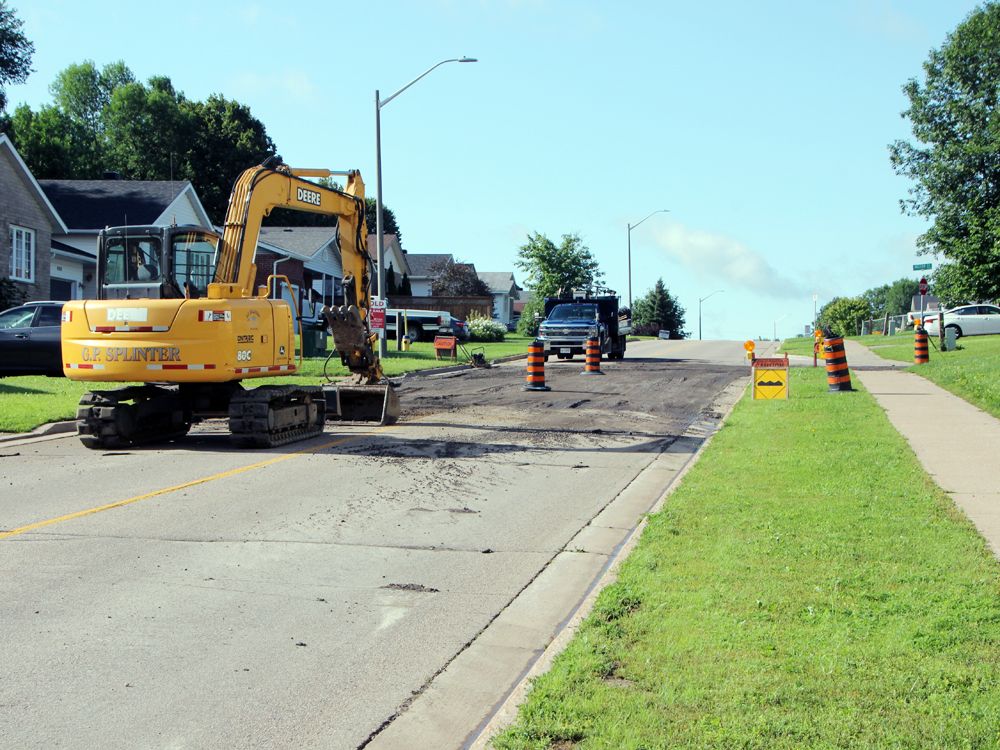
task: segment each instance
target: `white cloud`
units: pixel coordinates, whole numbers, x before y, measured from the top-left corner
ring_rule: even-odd
[[[811,294],[812,290],[800,281],[792,279],[777,269],[761,254],[737,240],[725,236],[688,228],[681,224],[674,224],[653,231],[655,241],[664,253],[697,276],[703,279],[711,278],[713,282],[762,295],[778,298],[800,298]]]

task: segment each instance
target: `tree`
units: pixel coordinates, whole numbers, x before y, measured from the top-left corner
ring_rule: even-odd
[[[396,236],[398,242],[402,245],[402,236],[395,216],[391,209],[383,203],[382,207],[383,229],[383,233],[387,235],[392,234]],[[374,235],[377,231],[376,216],[376,199],[371,197],[366,197],[366,221],[368,232]]]
[[[681,339],[686,338],[688,334],[684,331],[685,317],[685,312],[671,295],[660,278],[649,292],[635,301],[632,313],[632,320],[634,328],[654,333],[660,330],[669,330],[671,339]]]
[[[20,105],[11,119],[8,132],[15,143],[22,157],[31,169],[33,176],[39,179],[56,179],[81,173],[89,173],[89,166],[81,166],[81,154],[87,153],[86,134],[61,110],[52,106],[42,106],[36,114],[28,105]]]
[[[18,108],[8,126],[11,136],[35,176],[44,178],[97,179],[107,170],[119,171],[129,179],[154,180],[191,180],[212,220],[222,222],[234,181],[243,170],[258,164],[276,151],[262,123],[254,117],[246,106],[214,94],[204,102],[189,101],[166,76],[152,76],[145,84],[138,82],[125,64],[119,61],[99,68],[89,60],[61,71],[49,89],[54,101],[34,112],[26,106]],[[329,226],[336,226],[334,217],[323,217]]]
[[[603,275],[591,253],[577,234],[564,234],[558,247],[543,234],[533,233],[528,236],[528,242],[519,249],[519,259],[515,265],[527,274],[527,286],[538,299],[576,289],[590,290],[595,288]]]
[[[261,120],[254,117],[247,106],[214,93],[203,102],[185,102],[180,106],[190,112],[193,119],[193,133],[187,149],[193,183],[208,214],[221,222],[225,214],[233,184],[242,171],[262,162],[277,151]],[[298,212],[297,217],[306,217],[304,213]],[[297,219],[293,224],[302,225]]]
[[[544,299],[535,297],[525,303],[518,321],[517,328],[518,333],[525,336],[537,336],[541,318],[544,314]]]
[[[432,276],[431,293],[435,296],[490,296],[490,288],[478,277],[472,264],[445,260],[432,266],[429,270]]]
[[[891,283],[867,290],[861,295],[869,306],[871,318],[880,318],[886,315],[892,316],[905,315],[910,309],[913,295],[917,294],[919,285],[917,281],[906,278],[902,278]]]
[[[917,145],[899,140],[889,146],[894,171],[916,182],[900,205],[905,213],[932,219],[931,227],[917,242],[924,253],[939,253],[955,265],[948,273],[949,292],[967,300],[992,299],[1000,297],[1000,136],[998,100],[1000,92],[995,82],[1000,78],[1000,4],[990,2],[972,12],[946,39],[941,48],[933,50],[924,65],[924,82],[911,79],[903,88],[911,104],[901,115],[911,121]]]
[[[108,160],[109,144],[106,132],[107,114],[114,92],[118,88],[135,82],[135,76],[123,61],[111,62],[99,71],[93,61],[88,60],[78,64],[72,64],[58,74],[49,89],[54,101],[53,105],[65,116],[79,134],[80,140],[73,144],[74,179],[98,179],[103,172],[114,167]]]
[[[150,79],[148,86],[137,82],[130,82],[115,88],[105,111],[107,161],[118,171],[132,179],[142,180],[195,179],[187,156],[196,125],[190,110],[182,107],[183,95],[176,92],[169,78],[155,77]]]
[[[948,308],[958,306],[969,299],[966,291],[963,272],[956,263],[943,263],[933,273],[930,279],[932,293],[938,297],[943,308]]]
[[[31,59],[34,52],[34,46],[22,32],[23,23],[7,5],[6,0],[0,0],[0,112],[6,109],[6,98],[5,85],[12,83],[24,83],[31,71]]]
[[[388,264],[386,271],[385,286],[386,296],[392,296],[397,294],[397,287],[395,278],[396,276],[391,260]]]
[[[861,321],[871,318],[871,311],[866,300],[860,296],[851,298],[838,297],[833,299],[820,310],[818,316],[818,323],[821,328],[827,329],[840,336],[858,335]]]

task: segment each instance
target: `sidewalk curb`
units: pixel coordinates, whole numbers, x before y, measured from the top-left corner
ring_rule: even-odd
[[[519,708],[525,700],[535,678],[548,671],[555,659],[568,645],[583,621],[591,612],[602,590],[617,580],[619,568],[637,546],[646,527],[649,515],[659,512],[691,468],[696,464],[717,433],[727,421],[736,405],[745,397],[750,377],[740,377],[720,392],[708,409],[720,412],[717,419],[700,418],[689,426],[682,437],[704,437],[703,442],[691,456],[683,467],[661,491],[660,496],[626,538],[605,567],[605,571],[592,585],[588,593],[563,626],[518,682],[510,688],[505,698],[471,738],[462,746],[471,750],[489,750],[493,737],[516,721]]]
[[[44,424],[27,433],[0,433],[0,443],[10,442],[20,440],[25,440],[58,434],[75,432],[76,428],[76,420],[69,420]]]

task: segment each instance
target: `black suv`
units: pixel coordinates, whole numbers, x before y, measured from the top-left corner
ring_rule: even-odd
[[[61,349],[61,317],[63,302],[52,302],[32,302],[0,312],[0,377],[19,375],[38,375],[63,376]]]

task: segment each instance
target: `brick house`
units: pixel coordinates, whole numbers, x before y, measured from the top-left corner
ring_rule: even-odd
[[[61,279],[52,273],[52,235],[67,232],[66,226],[6,135],[0,135],[0,278],[10,279],[22,290],[28,300],[42,300],[53,299],[53,281],[58,286]]]

